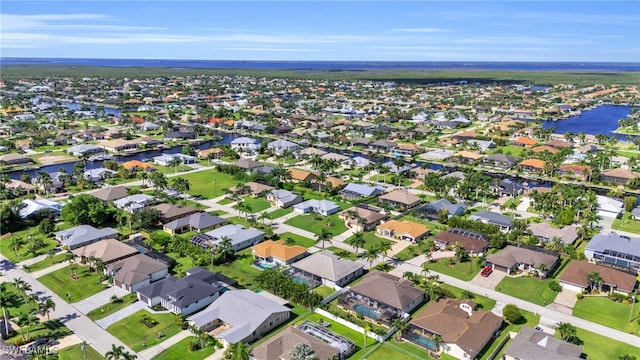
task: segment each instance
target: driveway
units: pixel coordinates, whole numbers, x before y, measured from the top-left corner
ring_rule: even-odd
[[[90,297],[80,301],[72,304],[77,310],[84,314],[86,314],[92,310],[104,305],[110,302],[112,296],[121,297],[127,295],[129,292],[120,288],[116,286],[112,286],[105,290]]]
[[[479,272],[470,282],[471,283],[481,286],[488,289],[495,289],[495,287],[507,274],[501,271],[494,271],[487,277],[483,277]]]
[[[572,310],[574,306],[577,301],[577,292],[571,291],[564,288],[556,297],[553,303],[549,304],[547,307],[555,310],[563,312],[568,314],[572,314]]]
[[[96,321],[96,324],[105,329],[114,323],[131,315],[142,309],[146,309],[146,304],[141,301],[136,301],[136,302],[102,319]]]

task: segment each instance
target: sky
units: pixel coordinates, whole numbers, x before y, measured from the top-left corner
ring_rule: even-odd
[[[319,1],[166,1],[97,0],[63,1],[2,0],[0,7],[0,57],[161,59],[298,61],[468,61],[581,62],[640,62],[640,1],[525,1]]]

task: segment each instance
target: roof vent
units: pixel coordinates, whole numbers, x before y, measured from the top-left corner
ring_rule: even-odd
[[[473,310],[471,306],[469,304],[465,303],[461,303],[459,306],[461,310],[462,310],[467,313],[469,317],[471,317],[473,312]]]

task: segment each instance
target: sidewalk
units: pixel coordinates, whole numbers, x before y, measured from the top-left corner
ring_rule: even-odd
[[[139,352],[140,357],[143,359],[151,359],[170,347],[174,345],[184,339],[188,337],[193,335],[192,333],[186,330],[182,330],[182,331],[168,339],[159,344],[145,350]],[[183,355],[188,356],[187,353]]]

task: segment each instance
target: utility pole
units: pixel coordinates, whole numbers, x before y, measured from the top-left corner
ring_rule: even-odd
[[[628,321],[631,322],[633,314],[633,311],[635,303],[637,290],[636,290],[632,296],[632,304],[630,312],[629,319]]]
[[[86,354],[86,340],[83,340],[81,347],[81,349],[83,353],[83,360],[86,360],[87,359]]]

